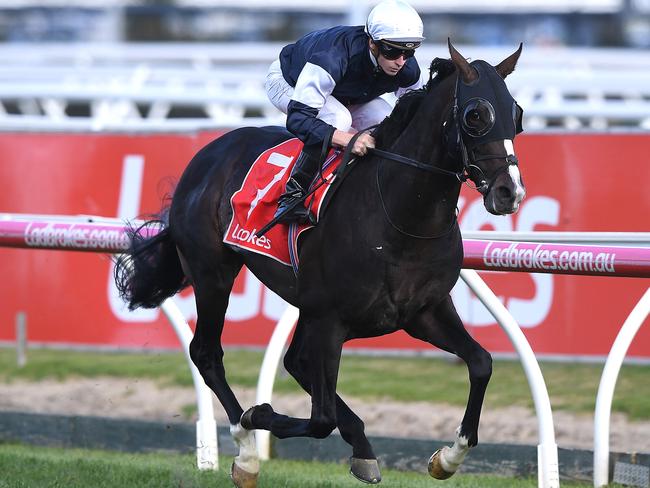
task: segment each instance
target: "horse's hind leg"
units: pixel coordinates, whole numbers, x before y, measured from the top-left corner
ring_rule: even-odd
[[[446,447],[434,453],[429,462],[429,471],[432,476],[438,479],[445,479],[453,475],[463,461],[469,449],[478,444],[478,429],[481,410],[486,390],[492,371],[492,362],[491,355],[469,335],[459,317],[449,295],[431,312],[422,314],[405,330],[414,337],[430,343],[442,349],[455,354],[466,362],[468,367],[470,383],[470,390],[465,413],[460,426],[456,432],[456,439],[452,448]]]
[[[337,393],[336,398],[336,413],[338,429],[343,439],[352,446],[353,452],[351,462],[351,473],[356,477],[367,483],[377,483],[382,480],[379,467],[374,453],[364,431],[364,423],[349,407]],[[296,380],[305,391],[311,395],[311,387],[309,370],[310,362],[304,353],[303,330],[299,321],[291,343],[284,358],[284,364],[286,369]]]
[[[188,269],[194,290],[197,309],[197,322],[194,336],[190,344],[190,355],[206,384],[216,395],[228,416],[231,426],[231,433],[240,451],[233,464],[232,471],[233,482],[240,488],[255,487],[259,465],[253,433],[241,428],[240,421],[243,410],[226,380],[223,359],[224,352],[220,342],[230,292],[242,264],[241,259],[237,254],[222,246],[215,245],[219,252],[215,255],[216,249],[211,249],[211,253],[199,252],[185,253],[179,252],[183,266]]]

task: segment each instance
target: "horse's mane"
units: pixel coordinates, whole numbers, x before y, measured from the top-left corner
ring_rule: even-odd
[[[385,147],[387,140],[394,140],[402,132],[414,115],[423,99],[445,79],[450,75],[455,72],[456,69],[451,59],[435,58],[431,63],[429,71],[430,73],[429,80],[422,88],[408,92],[399,98],[398,102],[390,115],[384,119],[374,132],[377,147]]]

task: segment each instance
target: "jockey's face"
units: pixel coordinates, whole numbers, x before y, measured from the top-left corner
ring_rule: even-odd
[[[378,45],[371,40],[369,40],[370,49],[378,64],[385,73],[390,76],[395,76],[402,68],[406,62],[406,58],[402,55],[394,59],[387,59],[381,52]]]

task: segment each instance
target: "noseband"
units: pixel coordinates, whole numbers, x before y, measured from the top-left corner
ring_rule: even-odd
[[[467,149],[461,138],[460,149],[462,154],[464,171],[468,174],[471,169],[477,172],[481,175],[478,183],[473,188],[483,195],[488,194],[491,190],[497,179],[500,174],[509,171],[510,166],[518,166],[519,162],[517,157],[514,154],[510,155],[487,155],[479,157],[475,157],[470,160]],[[488,184],[484,172],[475,163],[480,161],[505,159],[508,164],[499,168],[493,176],[492,180]]]

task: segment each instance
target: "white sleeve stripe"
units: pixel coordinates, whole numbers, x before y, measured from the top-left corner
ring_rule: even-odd
[[[336,84],[334,80],[330,74],[320,66],[310,63],[306,63],[297,80],[291,99],[313,108],[319,110],[324,106],[326,98],[333,92]]]

